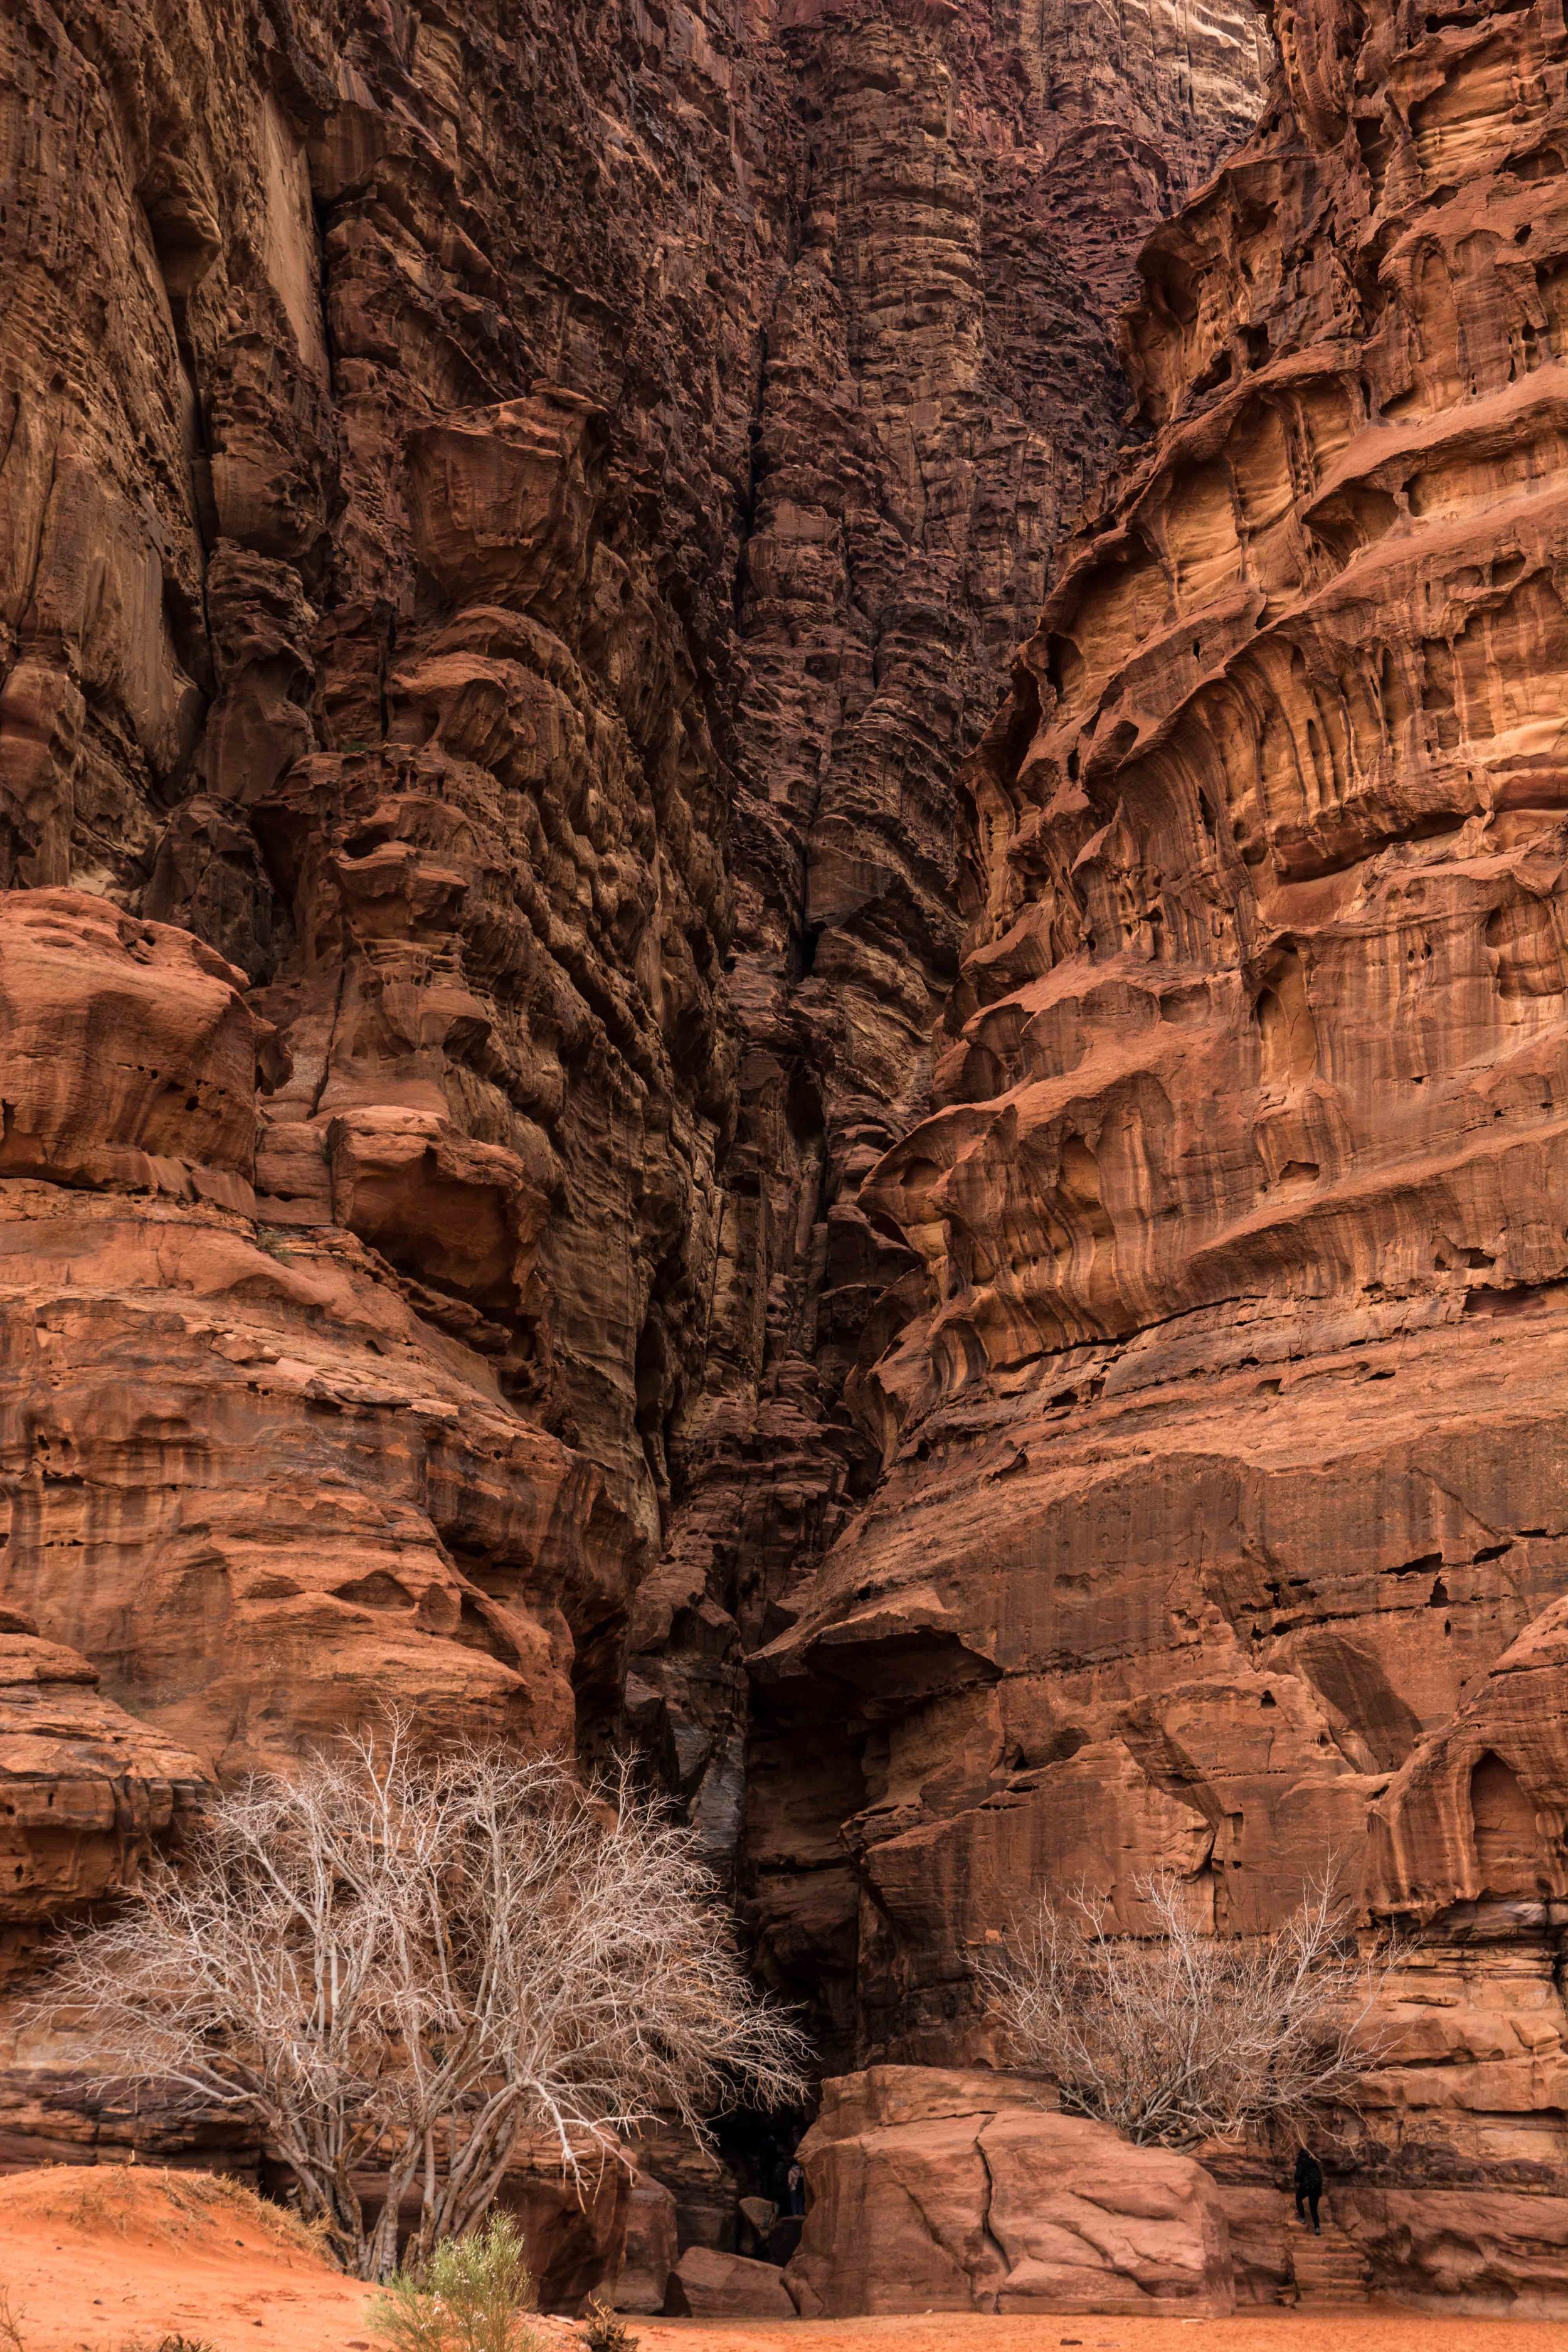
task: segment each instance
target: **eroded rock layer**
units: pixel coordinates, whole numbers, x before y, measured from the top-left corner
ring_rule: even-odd
[[[1163,0],[1089,39],[1074,14],[963,0],[544,0],[346,7],[338,0],[29,0],[0,23],[0,1227],[5,1235],[0,1431],[8,1534],[0,1591],[66,1693],[31,1748],[0,1916],[20,1921],[115,1890],[208,1777],[275,1763],[396,1701],[444,1729],[500,1728],[549,1746],[637,1734],[726,1857],[740,1822],[746,1649],[775,1629],[771,1600],[837,1530],[874,1458],[837,1401],[878,1293],[917,1261],[855,1207],[859,1178],[928,1106],[931,1024],[958,967],[958,875],[970,814],[954,780],[1044,591],[1047,551],[1110,458],[1125,395],[1109,336],[1136,242],[1254,119],[1265,40],[1244,0]],[[41,1860],[27,1810],[55,1753],[63,1785],[116,1783]]]
[[[759,369],[749,516],[737,580],[733,931],[726,996],[739,1027],[735,1141],[726,1160],[701,1369],[670,1424],[674,1487],[659,1573],[648,1581],[633,1624],[632,1712],[721,1852],[734,1835],[747,1704],[743,1655],[771,1630],[770,1603],[834,1536],[875,1465],[863,1435],[837,1405],[845,1376],[868,1353],[881,1297],[916,1261],[857,1207],[861,1177],[928,1104],[932,1025],[958,968],[958,876],[973,821],[956,768],[994,709],[1002,663],[1038,613],[1048,552],[1110,459],[1126,398],[1108,327],[1130,291],[1136,237],[1243,132],[1257,112],[1265,37],[1241,0],[1209,13],[1166,5],[1119,20],[1113,40],[1085,40],[1077,16],[1026,7],[792,0],[775,20],[800,130],[790,256],[771,295]]]
[[[1174,11],[1058,100],[1040,82],[1036,36],[955,6],[481,11],[208,11],[193,2],[132,14],[47,6],[15,17],[5,331],[4,876],[3,960],[6,1216],[42,1269],[81,1248],[124,1306],[55,1337],[47,1388],[73,1431],[47,1451],[21,1349],[9,1585],[221,1767],[331,1721],[300,1680],[213,1647],[247,1595],[231,1545],[295,1553],[288,1516],[321,1531],[308,1566],[270,1570],[265,1599],[293,1616],[308,1586],[367,1658],[412,1644],[407,1696],[445,1685],[446,1591],[469,1586],[458,1684],[516,1671],[493,1614],[534,1579],[546,1664],[523,1675],[540,1731],[570,1732],[572,1675],[595,1720],[615,1712],[626,1616],[675,1507],[669,1450],[702,1377],[753,1401],[776,1320],[823,1288],[825,1074],[837,1074],[836,1185],[868,1118],[879,1150],[920,1106],[924,1034],[953,952],[954,761],[980,722],[997,652],[1039,600],[1045,547],[1106,455],[1114,419],[1104,320],[1133,232],[1247,117],[1255,53],[1227,18],[1202,37]],[[342,1404],[298,1394],[248,1326],[284,1301],[329,1344],[374,1365],[378,1323],[489,1402],[496,1464],[524,1447],[527,1531],[457,1524],[508,1471],[435,1470],[417,1413],[362,1443]],[[1063,143],[1100,136],[1121,163],[1080,257],[1065,226]],[[416,1528],[374,1562],[363,1551],[406,1455]],[[827,934],[845,971],[805,987],[803,940]],[[162,1681],[161,1652],[205,1696],[201,1720]],[[191,1356],[186,1296],[215,1302]],[[99,1392],[111,1361],[128,1383],[121,1410]],[[449,1415],[472,1450],[485,1413]]]
[[[1568,488],[1560,407],[1568,382],[1568,37],[1555,5],[1429,12],[1317,0],[1279,16],[1281,76],[1255,140],[1145,250],[1128,360],[1154,441],[1071,549],[973,772],[981,837],[972,929],[927,1117],[867,1177],[861,1209],[920,1257],[925,1304],[857,1391],[884,1454],[879,1488],[760,1662],[773,1724],[757,1747],[753,1855],[776,1950],[803,1975],[837,1968],[860,2053],[947,2060],[971,2032],[973,1958],[1033,1882],[1090,1885],[1135,1929],[1139,1873],[1174,1866],[1226,1931],[1266,1928],[1331,1854],[1372,1920],[1416,1933],[1389,1995],[1389,2039],[1335,2213],[1361,2240],[1377,2282],[1503,2299],[1559,2294],[1568,2050],[1561,1979],[1568,1816],[1564,1353],[1568,1349],[1568,994],[1563,691]],[[799,1726],[842,1723],[801,1797]]]

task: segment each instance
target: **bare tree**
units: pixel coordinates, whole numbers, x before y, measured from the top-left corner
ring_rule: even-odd
[[[1181,2146],[1206,2138],[1237,2137],[1274,2121],[1300,2129],[1311,2113],[1356,2105],[1358,2086],[1380,2058],[1371,2015],[1389,1963],[1362,1957],[1329,1874],[1310,1887],[1279,1929],[1257,1937],[1222,1937],[1197,1928],[1182,1880],[1171,1873],[1137,1880],[1134,1892],[1154,1915],[1157,1935],[1141,1939],[1111,1931],[1108,1902],[1080,1894],[1067,1910],[1047,1890],[1010,1949],[979,1971],[1017,2057],[1055,2079],[1066,2109],[1106,2120],[1136,2142]]]
[[[473,2227],[493,2201],[521,2134],[547,2133],[569,2171],[620,2156],[626,2134],[672,2110],[697,2136],[742,2084],[763,2105],[797,2100],[804,2045],[795,2029],[751,1990],[691,1837],[628,1780],[585,1790],[564,1765],[478,1745],[426,1755],[395,1725],[382,1741],[307,1759],[294,1780],[256,1780],[218,1796],[184,1865],[158,1865],[116,1919],[70,1938],[45,1998],[72,2009],[108,2063],[189,2101],[254,2119],[294,2174],[305,2218],[320,2221],[341,2262],[365,2278],[386,2278],[396,2265],[399,2204],[416,2193],[420,2218],[410,2258]],[[387,2189],[377,2221],[368,2227],[355,2176],[383,2174]]]

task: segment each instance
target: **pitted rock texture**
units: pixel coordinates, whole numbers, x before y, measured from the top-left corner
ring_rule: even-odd
[[[508,0],[508,4],[28,0],[0,25],[8,190],[0,225],[0,1190],[8,1330],[0,1417],[9,1531],[0,1593],[89,1662],[110,1703],[217,1775],[278,1762],[397,1703],[443,1730],[501,1728],[544,1746],[639,1736],[723,1860],[739,1836],[748,1647],[775,1629],[774,1596],[835,1533],[872,1458],[837,1400],[878,1291],[916,1262],[856,1209],[859,1177],[927,1106],[931,1022],[956,971],[966,803],[954,780],[1045,589],[1047,551],[1109,461],[1126,394],[1110,340],[1136,242],[1254,119],[1265,40],[1245,0],[1161,0],[1107,39],[990,0]]]
[[[973,772],[980,834],[971,930],[927,1118],[879,1160],[859,1194],[871,1224],[918,1255],[924,1300],[855,1392],[883,1455],[878,1490],[758,1664],[773,1719],[756,1743],[752,1853],[775,1950],[802,1981],[832,1969],[852,2051],[932,2058],[985,2047],[973,2003],[973,1957],[1032,1882],[1090,1885],[1136,1930],[1138,1873],[1173,1866],[1223,1931],[1263,1930],[1331,1856],[1369,1923],[1415,1934],[1389,1989],[1384,2064],[1340,2155],[1359,2164],[1353,2221],[1378,2284],[1489,2297],[1564,2291],[1538,2257],[1565,2174],[1563,1594],[1568,1582],[1561,1368],[1568,1340],[1563,653],[1566,40],[1555,8],[1430,13],[1321,1],[1279,17],[1282,72],[1258,136],[1144,251],[1128,361],[1153,439],[1072,545]],[[1465,2220],[1465,2183],[1518,2195],[1520,2210]],[[803,1786],[799,1727],[839,1723]]]
[[[39,0],[11,16],[0,385],[1,1188],[16,1273],[10,1591],[217,1770],[358,1720],[382,1685],[440,1716],[595,1742],[628,1720],[727,1851],[745,1696],[737,1613],[757,1618],[795,1543],[830,1533],[858,1438],[821,1425],[890,1260],[852,1210],[855,1180],[925,1105],[926,1035],[956,961],[957,765],[992,707],[999,658],[1039,602],[1047,547],[1105,465],[1121,398],[1108,331],[1136,237],[1247,123],[1263,42],[1246,8],[1164,5],[1092,54],[957,0],[344,9],[336,0],[163,1],[139,11]]]

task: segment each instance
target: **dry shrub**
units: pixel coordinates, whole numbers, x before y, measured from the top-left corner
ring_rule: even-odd
[[[601,2298],[595,2298],[588,2305],[583,2318],[584,2338],[589,2352],[637,2352],[640,2339],[630,2332],[625,2321]]]
[[[629,1781],[585,1789],[563,1764],[476,1744],[427,1755],[396,1725],[382,1741],[305,1759],[292,1780],[257,1779],[217,1796],[181,1868],[156,1865],[118,1918],[68,1940],[43,2011],[65,2003],[117,2071],[205,2112],[225,2111],[258,2126],[294,2173],[304,2222],[318,2227],[344,2266],[374,2280],[393,2273],[400,2203],[413,2196],[421,2214],[409,2259],[417,2270],[441,2240],[463,2238],[490,2208],[521,2135],[544,2132],[570,2174],[620,2156],[625,2139],[658,2116],[677,2117],[698,2137],[742,2085],[764,2106],[801,2096],[801,2037],[751,1989],[691,1835]],[[386,2177],[380,2219],[367,2229],[355,2175]]]
[[[1184,2147],[1210,2137],[1233,2138],[1277,2125],[1300,2132],[1316,2113],[1355,2107],[1359,2087],[1381,2055],[1371,2017],[1389,1961],[1363,1958],[1327,1874],[1274,1933],[1243,1939],[1204,1932],[1194,1920],[1188,1890],[1173,1873],[1137,1880],[1134,1892],[1159,1923],[1154,1937],[1113,1933],[1107,1901],[1081,1895],[1064,1906],[1047,1890],[1009,1950],[980,1971],[994,2010],[1018,2058],[1055,2079],[1065,2109],[1107,2121],[1136,2142]]]

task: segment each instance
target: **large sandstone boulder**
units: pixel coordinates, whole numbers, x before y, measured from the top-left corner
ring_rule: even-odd
[[[670,2278],[668,2308],[678,2315],[701,2319],[747,2318],[792,2320],[797,2316],[796,2306],[781,2270],[771,2264],[704,2246],[689,2247]]]
[[[1166,2151],[1131,2146],[1110,2127],[1043,2106],[1040,2084],[993,2074],[885,2065],[828,2083],[820,2116],[800,2147],[812,2195],[801,2248],[786,2273],[804,2317],[967,2310],[1215,2315],[1235,2305],[1226,2223],[1216,2186],[1194,2160]]]

